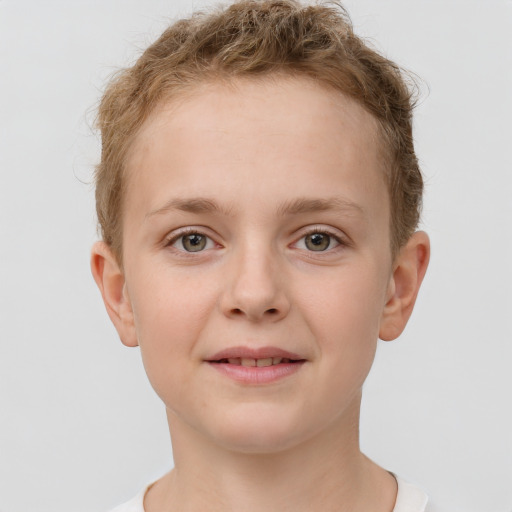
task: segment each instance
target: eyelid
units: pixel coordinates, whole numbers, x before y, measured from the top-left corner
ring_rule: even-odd
[[[344,233],[337,229],[321,225],[312,225],[302,229],[300,234],[290,246],[296,246],[299,241],[312,234],[318,233],[327,235],[336,241],[337,245],[324,251],[314,251],[303,249],[310,253],[318,253],[318,255],[330,253],[341,247],[346,247],[351,245],[350,239]],[[203,226],[187,226],[182,228],[178,228],[166,235],[163,241],[163,245],[174,249],[181,254],[186,256],[193,255],[197,255],[211,249],[205,249],[197,252],[189,251],[172,247],[180,238],[192,234],[197,234],[205,237],[214,243],[218,247],[222,247],[210,233],[209,229]]]
[[[335,247],[322,251],[313,251],[305,249],[308,253],[311,253],[320,255],[330,253],[341,247],[346,247],[350,245],[348,237],[338,230],[324,226],[320,225],[313,225],[315,226],[310,226],[301,231],[300,235],[292,245],[292,246],[296,246],[299,241],[310,235],[317,233],[327,235],[333,239],[338,243]]]
[[[204,252],[210,249],[205,249],[201,251],[193,252],[195,251],[188,251],[174,247],[173,247],[176,242],[181,238],[188,235],[195,234],[203,236],[218,246],[221,245],[217,243],[213,236],[206,233],[210,230],[202,226],[188,226],[181,228],[179,228],[166,235],[163,241],[163,245],[166,247],[172,248],[178,252],[188,256],[189,255],[197,255]]]

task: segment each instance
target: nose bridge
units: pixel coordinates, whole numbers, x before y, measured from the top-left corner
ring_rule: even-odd
[[[230,316],[243,316],[252,321],[257,321],[268,318],[274,320],[280,319],[288,313],[289,303],[284,285],[279,255],[270,242],[252,236],[242,241],[233,250],[229,265],[229,274],[228,285],[224,302],[224,313]]]

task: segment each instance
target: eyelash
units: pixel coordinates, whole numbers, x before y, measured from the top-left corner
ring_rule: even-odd
[[[321,227],[312,227],[307,230],[294,244],[296,245],[299,241],[303,240],[307,237],[315,234],[319,234],[327,236],[331,239],[335,241],[338,245],[332,248],[328,247],[328,248],[322,251],[316,251],[304,249],[309,253],[318,253],[322,254],[329,253],[336,250],[340,247],[349,245],[347,241],[337,234],[336,234],[331,231]]]
[[[320,253],[317,255],[331,253],[341,247],[345,247],[349,245],[348,242],[338,235],[327,229],[320,227],[312,227],[305,232],[293,245],[297,245],[300,241],[304,240],[309,236],[317,234],[324,235],[330,238],[329,245],[330,246],[333,239],[338,245],[332,248],[328,246],[326,249],[317,251],[305,248],[298,248],[310,254]],[[204,248],[197,251],[187,251],[185,248],[179,249],[172,246],[182,238],[182,248],[184,238],[191,235],[198,235],[206,238],[206,245],[208,241],[216,243],[212,238],[197,228],[189,227],[190,228],[185,228],[179,232],[165,239],[165,246],[174,249],[181,257],[189,257],[193,256],[195,252],[202,253],[207,249]]]
[[[207,239],[206,243],[211,242],[216,243],[211,237],[207,235],[199,229],[190,227],[191,228],[185,228],[179,232],[171,235],[165,239],[164,246],[173,249],[183,257],[187,257],[194,254],[196,252],[200,253],[205,251],[204,250],[196,251],[187,251],[183,249],[174,248],[173,245],[181,239],[182,239],[182,246],[183,244],[183,239],[188,236],[193,235],[198,235],[203,237]]]

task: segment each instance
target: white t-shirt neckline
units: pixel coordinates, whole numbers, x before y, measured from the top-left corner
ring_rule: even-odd
[[[395,475],[392,475],[397,479],[398,489],[397,498],[393,512],[426,512],[426,507],[428,499],[427,495],[419,488],[401,479]],[[149,485],[139,492],[134,498],[110,511],[111,512],[145,512],[144,507],[144,498],[147,491],[151,485]]]
[[[397,481],[398,489],[397,497],[393,512],[425,512],[428,499],[427,495],[419,488],[409,483],[404,481],[395,475],[393,475]]]

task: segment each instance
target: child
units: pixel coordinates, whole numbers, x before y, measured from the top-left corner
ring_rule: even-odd
[[[418,227],[423,183],[412,143],[411,96],[398,67],[366,46],[354,33],[342,8],[302,5],[294,0],[246,0],[175,23],[135,63],[112,81],[99,107],[99,125],[102,135],[102,155],[96,176],[97,211],[103,240],[92,248],[92,271],[110,316],[125,346],[139,346],[149,380],[166,407],[175,463],[174,469],[116,512],[233,511],[413,512],[434,511],[423,492],[373,463],[359,449],[358,428],[362,386],[374,359],[377,339],[392,340],[400,335],[412,311],[429,260],[429,239]]]

